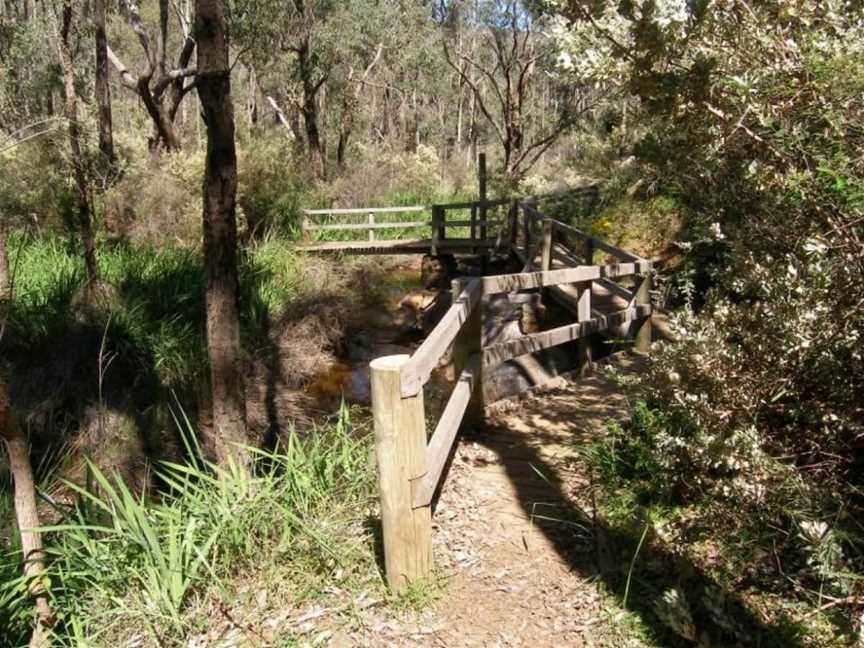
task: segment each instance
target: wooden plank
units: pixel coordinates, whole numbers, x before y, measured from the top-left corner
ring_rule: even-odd
[[[377,358],[370,363],[371,394],[376,454],[378,466],[386,578],[393,591],[401,591],[413,582],[426,578],[432,570],[431,527],[431,510],[430,506],[414,507],[413,486],[426,474],[426,440],[424,408],[422,391],[407,398],[401,396],[401,369],[408,361],[407,354]]]
[[[592,266],[600,268],[600,275],[604,278],[613,278],[627,276],[644,273],[650,271],[652,263],[646,260],[638,260],[638,261],[615,264],[611,264],[600,266]]]
[[[373,219],[371,222],[363,223],[351,223],[318,225],[309,225],[304,229],[311,230],[360,230],[383,229],[395,229],[421,227],[425,227],[431,225],[430,221],[374,222],[374,215],[370,214]]]
[[[461,220],[459,221],[445,221],[446,226],[451,227],[467,227],[472,225],[472,220]],[[495,226],[501,224],[501,221],[498,219],[492,219],[482,220],[478,219],[473,223],[476,225],[488,225]]]
[[[404,239],[402,240],[378,240],[371,242],[363,240],[343,241],[333,241],[299,245],[294,248],[298,251],[313,253],[335,253],[376,254],[406,254],[423,253],[432,249],[432,239]],[[443,251],[462,251],[473,246],[488,247],[494,247],[494,241],[488,242],[477,241],[472,243],[469,239],[446,239],[439,245],[439,254]]]
[[[370,212],[379,213],[404,213],[425,211],[430,208],[427,206],[417,205],[415,206],[383,207],[351,208],[317,209],[307,209],[303,212],[308,215],[345,215],[350,214],[361,215],[365,215]]]
[[[601,278],[598,282],[599,285],[613,294],[628,301],[628,307],[632,306],[632,302],[635,296],[635,293],[626,289],[618,284],[606,278]]]
[[[555,228],[586,240],[590,240],[596,249],[600,249],[617,258],[627,261],[638,261],[643,260],[638,256],[607,243],[572,226],[557,220],[548,217],[541,213],[537,208],[530,205],[523,204],[523,209],[527,210],[533,217],[551,222]]]
[[[501,363],[516,357],[573,341],[590,334],[600,332],[650,314],[651,310],[650,305],[641,305],[631,309],[625,310],[609,315],[598,315],[589,320],[559,327],[548,331],[527,335],[517,339],[487,347],[483,349],[483,364],[487,367],[494,367]]]
[[[446,210],[459,209],[470,209],[468,208],[479,206],[480,201],[467,201],[469,202],[449,203],[439,205]],[[486,206],[489,207],[506,204],[512,199],[510,198],[500,198],[502,199],[486,200]]]
[[[480,388],[479,371],[480,355],[474,355],[461,373],[433,433],[426,450],[426,474],[416,485],[413,495],[415,507],[429,506],[439,483],[448,458],[473,392]]]
[[[577,268],[567,268],[552,270],[545,272],[527,272],[515,274],[490,276],[482,278],[484,294],[493,294],[552,286],[564,283],[571,283],[592,280],[600,278],[600,266],[582,266]]]
[[[421,390],[443,355],[453,342],[463,325],[479,302],[482,291],[480,280],[474,279],[469,282],[467,287],[455,300],[438,324],[411,357],[402,369],[402,395],[409,396]]]

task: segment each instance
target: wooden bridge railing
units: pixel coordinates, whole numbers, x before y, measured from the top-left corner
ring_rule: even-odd
[[[513,206],[513,199],[504,199],[441,204],[427,206],[385,207],[305,210],[302,228],[303,247],[314,247],[314,240],[322,231],[331,235],[338,233],[343,242],[356,244],[365,240],[371,248],[387,248],[388,244],[407,243],[423,244],[434,255],[445,249],[478,249],[504,245],[505,241],[503,234],[508,222],[503,211]],[[338,249],[338,244],[333,241],[333,248]]]
[[[574,341],[580,341],[580,362],[589,362],[587,336],[630,322],[638,322],[635,349],[646,353],[650,347],[652,306],[649,298],[651,262],[609,244],[560,221],[545,217],[530,201],[513,203],[509,214],[513,248],[523,259],[526,269],[521,273],[454,280],[453,287],[454,302],[435,328],[413,354],[381,357],[370,362],[373,413],[379,476],[386,575],[390,587],[398,591],[411,582],[428,576],[432,568],[431,535],[431,504],[441,482],[455,440],[461,428],[483,424],[483,372],[519,356]],[[482,345],[484,296],[535,289],[548,290],[570,287],[576,298],[576,322],[486,347]],[[423,388],[450,348],[457,378],[455,386],[431,435],[427,438]],[[597,282],[616,286],[615,294],[628,300],[625,309],[612,313],[602,313],[592,309],[592,285]],[[574,240],[580,243],[588,260],[593,258],[594,250],[601,250],[618,262],[599,266],[580,258],[565,244]],[[614,280],[634,275],[642,278],[637,290],[628,290]],[[552,268],[555,251],[570,264],[566,267]],[[542,266],[535,270],[533,260],[539,248]]]
[[[506,198],[448,203],[423,206],[317,209],[305,210],[301,228],[303,244],[299,247],[316,251],[349,249],[358,252],[387,252],[389,248],[427,250],[434,255],[444,252],[470,250],[475,252],[494,248],[506,251],[512,248],[519,237],[517,223],[520,204],[559,208],[575,209],[573,205],[583,204],[582,213],[598,202],[599,190],[595,184],[582,187],[521,200]]]

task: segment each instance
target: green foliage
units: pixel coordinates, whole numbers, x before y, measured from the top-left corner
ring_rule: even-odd
[[[252,236],[261,236],[272,230],[294,237],[298,236],[302,218],[301,209],[317,206],[316,197],[304,174],[286,173],[286,169],[297,167],[298,163],[288,146],[280,139],[265,139],[240,149],[238,200],[241,217],[245,219],[249,232]]]
[[[156,370],[165,385],[177,385],[193,380],[200,370],[205,357],[203,335],[204,293],[198,252],[182,248],[158,248],[145,245],[116,244],[102,246],[98,259],[102,276],[110,287],[107,302],[101,305],[102,311],[88,313],[108,327],[108,343],[136,354],[142,365]],[[83,263],[78,253],[56,238],[26,239],[16,235],[9,240],[10,262],[15,274],[15,295],[10,307],[9,332],[15,349],[36,348],[62,337],[75,319],[85,313],[79,301],[84,278]],[[303,271],[290,245],[277,239],[271,239],[258,245],[246,255],[241,266],[241,319],[252,342],[262,334],[264,321],[268,318],[277,319],[305,288]]]
[[[282,579],[279,587],[297,603],[320,596],[332,580],[340,578],[343,586],[358,583],[380,585],[368,538],[362,526],[364,511],[375,487],[368,437],[354,427],[345,407],[333,422],[302,437],[292,433],[287,444],[273,451],[251,449],[259,469],[252,475],[233,469],[223,470],[196,459],[187,464],[165,463],[156,469],[165,490],[157,495],[136,495],[122,481],[90,465],[91,486],[68,484],[78,503],[62,522],[45,528],[52,601],[58,620],[58,645],[107,644],[136,636],[147,645],[180,645],[202,631],[199,613],[210,606],[225,609],[236,604],[232,585],[239,578]],[[12,578],[0,587],[5,612],[27,607],[26,595]],[[4,620],[4,636],[24,635],[27,620],[19,615]],[[20,571],[19,557],[9,554],[0,561],[0,573]],[[273,635],[287,640],[291,633],[289,624],[270,628]]]
[[[560,10],[573,21],[566,42],[583,47],[604,28],[606,43],[596,56],[574,59],[574,69],[608,76],[639,99],[640,139],[633,148],[645,195],[659,193],[674,198],[684,220],[678,246],[685,260],[676,281],[683,309],[671,321],[678,342],[657,348],[652,368],[641,382],[654,419],[647,437],[641,432],[626,441],[638,448],[615,451],[632,467],[635,453],[654,462],[659,475],[646,483],[638,471],[627,478],[633,492],[695,505],[685,529],[707,526],[725,546],[721,563],[732,572],[745,568],[735,551],[765,565],[752,576],[766,590],[778,591],[777,580],[793,583],[796,598],[817,607],[824,591],[838,597],[860,592],[863,564],[861,514],[862,354],[864,318],[856,292],[864,279],[862,240],[864,169],[861,165],[864,30],[861,4],[834,0],[824,3],[699,3],[658,2],[602,3],[590,9],[570,2]],[[850,624],[849,608],[840,608],[837,628]],[[753,555],[753,545],[775,556],[774,562]]]

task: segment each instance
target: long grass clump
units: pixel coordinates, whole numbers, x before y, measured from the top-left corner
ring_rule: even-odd
[[[271,451],[251,450],[257,458],[255,474],[217,467],[197,458],[185,463],[164,462],[155,469],[163,488],[157,493],[135,493],[124,481],[89,464],[87,484],[66,484],[75,505],[58,507],[58,522],[45,527],[50,590],[57,619],[55,643],[68,646],[180,646],[225,624],[268,633],[267,641],[292,641],[291,619],[282,614],[283,623],[264,627],[263,621],[289,609],[296,610],[326,595],[327,586],[337,582],[343,587],[381,587],[365,521],[375,487],[368,438],[353,423],[345,406],[334,421],[301,438],[293,434],[283,446]],[[12,546],[0,558],[0,575],[9,577],[0,587],[4,645],[13,646],[27,634],[29,603],[25,585],[11,576],[20,570],[20,557]]]

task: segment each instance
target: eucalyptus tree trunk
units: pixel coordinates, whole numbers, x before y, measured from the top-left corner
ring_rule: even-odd
[[[84,251],[84,258],[88,280],[92,286],[99,281],[95,241],[91,215],[88,186],[81,142],[81,129],[78,119],[78,101],[75,87],[74,46],[72,42],[73,18],[72,0],[64,0],[60,20],[60,36],[59,49],[64,81],[64,94],[65,102],[64,115],[67,122],[70,153],[76,190],[77,218]]]
[[[303,94],[301,109],[305,128],[305,137],[311,164],[317,179],[325,181],[327,176],[325,143],[320,128],[320,116],[318,102],[318,94],[326,78],[325,76],[315,81],[312,76],[312,67],[308,42],[304,41],[298,50],[298,58]]]
[[[240,336],[236,209],[237,176],[233,105],[231,100],[230,73],[225,21],[221,0],[196,0],[195,30],[198,52],[197,86],[208,137],[203,190],[204,267],[206,290],[207,343],[210,368],[212,399],[212,437],[207,444],[219,465],[225,466],[232,462],[242,467],[248,466],[249,458],[243,446],[247,442],[244,392]]]
[[[11,298],[11,283],[6,242],[7,240],[7,231],[5,226],[0,223],[0,303],[4,303]],[[0,315],[5,318],[5,306],[3,306]],[[0,327],[1,332],[3,327]]]
[[[110,171],[115,165],[115,156],[113,142],[113,125],[107,49],[105,5],[105,0],[93,0],[93,17],[95,37],[95,61],[96,65],[95,86],[95,93],[98,110],[98,129],[99,149],[104,167]]]
[[[30,594],[34,601],[35,613],[35,624],[29,643],[29,648],[47,648],[50,644],[50,629],[53,624],[53,616],[43,578],[45,569],[42,539],[39,531],[40,523],[37,508],[35,483],[27,445],[22,429],[14,420],[11,410],[7,385],[4,379],[0,376],[0,434],[7,451],[14,488],[14,506],[17,526],[20,534],[23,562],[23,570],[28,582]]]

